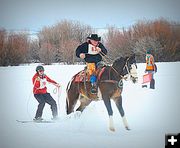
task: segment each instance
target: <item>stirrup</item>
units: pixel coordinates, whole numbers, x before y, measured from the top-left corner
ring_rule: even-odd
[[[93,94],[97,94],[97,88],[96,84],[93,84],[91,88],[91,93]]]

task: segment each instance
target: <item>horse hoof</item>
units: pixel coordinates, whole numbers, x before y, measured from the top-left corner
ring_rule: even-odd
[[[109,129],[110,131],[115,132],[115,128],[110,127]]]
[[[76,111],[74,114],[74,118],[79,118],[81,116],[81,112],[80,111]]]
[[[128,130],[132,130],[128,127],[125,127],[127,131]]]

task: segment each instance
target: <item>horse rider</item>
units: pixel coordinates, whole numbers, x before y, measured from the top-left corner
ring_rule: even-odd
[[[157,72],[157,68],[155,63],[154,58],[151,52],[152,52],[152,49],[151,48],[147,48],[146,53],[146,67],[145,72],[151,73],[152,74],[152,78],[150,82],[150,87],[151,89],[155,89],[155,86],[154,73]]]
[[[76,56],[80,58],[85,60],[87,67],[87,73],[90,77],[90,81],[92,86],[91,89],[91,93],[97,93],[97,85],[96,83],[97,79],[96,72],[97,66],[100,61],[102,61],[102,56],[106,55],[107,54],[107,50],[104,46],[100,41],[101,41],[101,37],[100,37],[96,34],[91,34],[91,35],[87,37],[87,41],[77,47],[76,52]]]

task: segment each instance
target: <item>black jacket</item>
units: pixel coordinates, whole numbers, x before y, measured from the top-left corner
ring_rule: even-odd
[[[83,53],[85,53],[85,61],[89,63],[94,63],[96,64],[102,60],[102,58],[100,54],[94,54],[96,55],[88,54],[88,48],[90,43],[86,42],[82,44],[77,47],[76,52],[76,56],[80,58],[80,54]],[[101,55],[107,54],[107,50],[102,43],[99,43],[98,47],[101,48],[101,52],[105,53]]]

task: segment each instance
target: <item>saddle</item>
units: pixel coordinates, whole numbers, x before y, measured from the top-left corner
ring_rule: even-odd
[[[73,81],[77,83],[82,82],[90,82],[90,75],[88,75],[86,68],[85,69],[81,71],[74,76],[74,80]],[[101,80],[100,79],[105,69],[105,67],[101,67],[103,68],[98,68],[96,71],[97,80]]]

